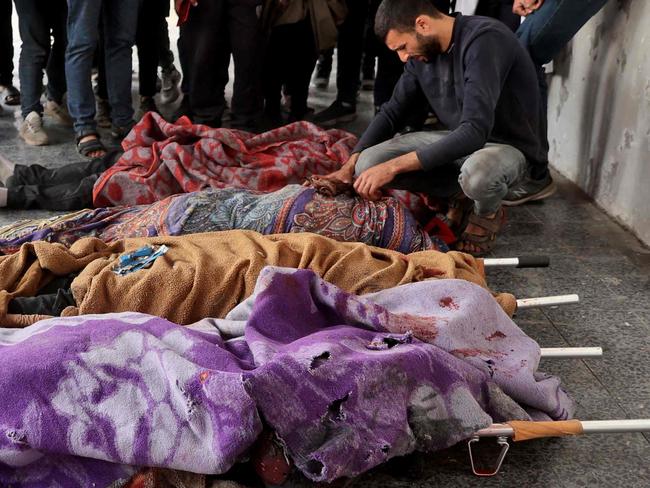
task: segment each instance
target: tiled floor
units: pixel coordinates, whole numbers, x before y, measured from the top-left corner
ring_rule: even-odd
[[[650,251],[597,208],[570,182],[558,177],[561,186],[558,194],[542,203],[515,208],[510,212],[508,225],[500,239],[496,256],[543,253],[551,255],[552,265],[550,269],[489,271],[489,281],[494,289],[513,292],[517,297],[578,293],[582,300],[580,306],[524,311],[517,315],[516,322],[543,346],[603,346],[605,353],[603,360],[542,360],[541,369],[559,375],[578,403],[578,418],[587,420],[650,417]],[[500,474],[493,479],[478,479],[471,474],[465,447],[461,446],[442,453],[419,455],[393,461],[351,482],[354,486],[377,487],[493,487],[650,487],[650,434],[589,435],[572,439],[533,441],[512,447]],[[55,166],[78,160],[72,142],[71,131],[47,125],[53,144],[43,148],[27,147],[16,136],[12,113],[6,108],[4,115],[0,115],[0,152],[17,163]],[[370,93],[362,93],[359,118],[345,128],[358,133],[367,124],[373,110]],[[0,225],[22,218],[50,215],[43,211],[11,212],[0,210]],[[311,102],[315,108],[323,108],[334,98],[334,88],[313,95]],[[168,107],[164,111],[170,114],[173,108]]]

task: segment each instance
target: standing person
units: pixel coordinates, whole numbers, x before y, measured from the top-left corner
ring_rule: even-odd
[[[515,0],[512,6],[513,12],[526,18],[517,29],[516,35],[527,50],[537,68],[539,89],[543,106],[545,138],[547,126],[547,107],[548,89],[545,72],[542,66],[553,60],[561,50],[590,18],[594,16],[606,4],[608,0]],[[557,190],[546,165],[530,174],[517,185],[512,187],[504,199],[504,205],[513,206],[546,198]]]
[[[379,199],[383,188],[390,187],[448,197],[457,191],[458,185],[474,204],[468,223],[457,245],[458,250],[478,255],[491,251],[504,219],[502,201],[509,189],[527,174],[546,167],[548,150],[542,122],[542,109],[535,68],[526,50],[507,27],[496,20],[477,16],[448,16],[443,14],[428,0],[384,0],[377,11],[375,31],[390,49],[398,54],[406,66],[390,100],[384,105],[360,139],[350,158],[341,169],[328,177],[350,183],[355,176],[354,188],[362,197]],[[448,131],[419,131],[395,137],[412,111],[428,105]]]
[[[74,122],[78,150],[81,155],[90,158],[100,157],[106,153],[106,149],[100,141],[95,120],[95,102],[91,82],[91,72],[93,57],[99,38],[99,24],[101,15],[104,29],[105,43],[106,73],[109,102],[111,107],[112,129],[112,136],[120,140],[128,133],[134,124],[131,91],[132,67],[132,56],[131,51],[136,39],[137,21],[141,0],[68,0],[68,46],[66,52],[66,77],[69,88],[68,107]]]
[[[336,43],[337,35],[337,27],[345,17],[346,9],[343,1],[325,0],[294,0],[283,4],[272,1],[265,3],[264,23],[271,23],[267,28],[270,32],[267,53],[265,57],[264,80],[265,114],[275,126],[281,123],[281,106],[280,101],[282,85],[286,86],[291,98],[289,122],[303,120],[309,112],[307,104],[310,80],[319,52],[330,50]],[[291,58],[286,55],[287,51],[293,52]]]
[[[348,12],[344,22],[340,25],[337,47],[337,95],[335,101],[326,109],[314,115],[313,122],[323,126],[333,126],[343,122],[349,122],[356,119],[356,108],[357,98],[360,86],[360,74],[363,52],[365,28],[369,5],[369,0],[355,0],[347,2]]]
[[[0,94],[3,98],[4,103],[8,105],[16,105],[20,104],[20,93],[13,85],[13,57],[14,53],[13,48],[13,33],[11,20],[12,18],[12,5],[11,0],[0,0]],[[0,112],[2,111],[0,106]]]
[[[42,124],[42,116],[44,112],[62,125],[71,126],[71,120],[62,99],[67,91],[64,66],[65,62],[67,8],[65,0],[51,0],[44,2],[37,0],[21,0],[16,2],[20,34],[22,42],[19,64],[19,77],[22,91],[21,104],[22,119],[19,128],[19,134],[27,144],[37,146],[49,144],[49,140]],[[41,104],[41,96],[43,89],[43,70],[47,72],[48,81],[47,88],[47,101],[45,107]],[[50,44],[53,36],[54,43]]]
[[[159,55],[159,65],[161,69],[161,99],[162,103],[167,104],[172,103],[177,100],[181,93],[179,86],[181,79],[181,74],[176,68],[174,62],[174,55],[170,47],[170,43],[168,25],[167,19],[170,14],[170,0],[158,0],[161,2],[164,15],[160,22],[157,23],[158,28],[156,33]]]
[[[166,30],[166,13],[169,9],[169,4],[159,0],[142,0],[141,9],[138,19],[136,41],[139,69],[139,107],[135,118],[139,120],[147,112],[151,111],[159,113],[154,98],[157,91],[158,69],[161,47],[161,23]]]
[[[231,109],[231,127],[242,129],[255,129],[263,109],[260,79],[264,50],[262,33],[259,24],[262,0],[181,0],[176,2],[179,17],[188,19],[180,26],[179,50],[181,54],[181,63],[188,67],[184,74],[188,79],[189,111],[195,123],[205,124],[220,128],[226,105],[224,92],[228,79],[228,69],[231,52],[234,58],[235,76]]]

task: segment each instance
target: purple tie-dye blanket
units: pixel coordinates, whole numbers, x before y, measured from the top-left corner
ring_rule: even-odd
[[[355,476],[393,457],[419,450],[436,450],[450,446],[495,421],[536,418],[567,419],[573,414],[573,404],[554,377],[537,373],[540,348],[510,320],[486,290],[461,280],[439,280],[410,284],[361,297],[349,295],[309,271],[269,267],[260,274],[255,294],[235,308],[226,319],[208,319],[184,328],[160,318],[136,313],[127,313],[50,319],[21,330],[0,329],[0,485],[24,486],[104,487],[133,473],[137,466],[159,466],[205,474],[225,472],[250,449],[262,429],[262,418],[279,435],[298,469],[314,481],[330,481],[343,476]]]

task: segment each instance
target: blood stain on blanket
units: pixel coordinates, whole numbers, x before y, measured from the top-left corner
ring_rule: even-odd
[[[455,349],[449,352],[457,356],[467,357],[488,356],[492,356],[498,358],[506,356],[507,354],[499,351],[479,349],[473,348],[465,348],[463,349]]]
[[[508,337],[502,332],[497,330],[492,334],[491,335],[486,337],[487,342],[488,341],[491,341],[495,339],[500,339]]]
[[[459,306],[454,302],[453,298],[449,297],[445,297],[441,299],[440,298],[439,304],[441,308],[446,308],[456,310],[460,309],[459,308]]]
[[[422,317],[409,314],[393,314],[389,323],[389,325],[395,324],[394,326],[389,328],[391,332],[405,333],[410,332],[417,338],[425,342],[433,343],[438,334],[438,329],[436,325],[438,319],[432,316]]]

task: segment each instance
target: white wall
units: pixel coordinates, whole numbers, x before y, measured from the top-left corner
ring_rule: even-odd
[[[646,0],[610,0],[603,10],[584,27],[555,62],[549,90],[549,127],[550,161],[557,170],[575,182],[595,200],[603,209],[633,231],[645,244],[650,244],[650,53],[650,3]]]

